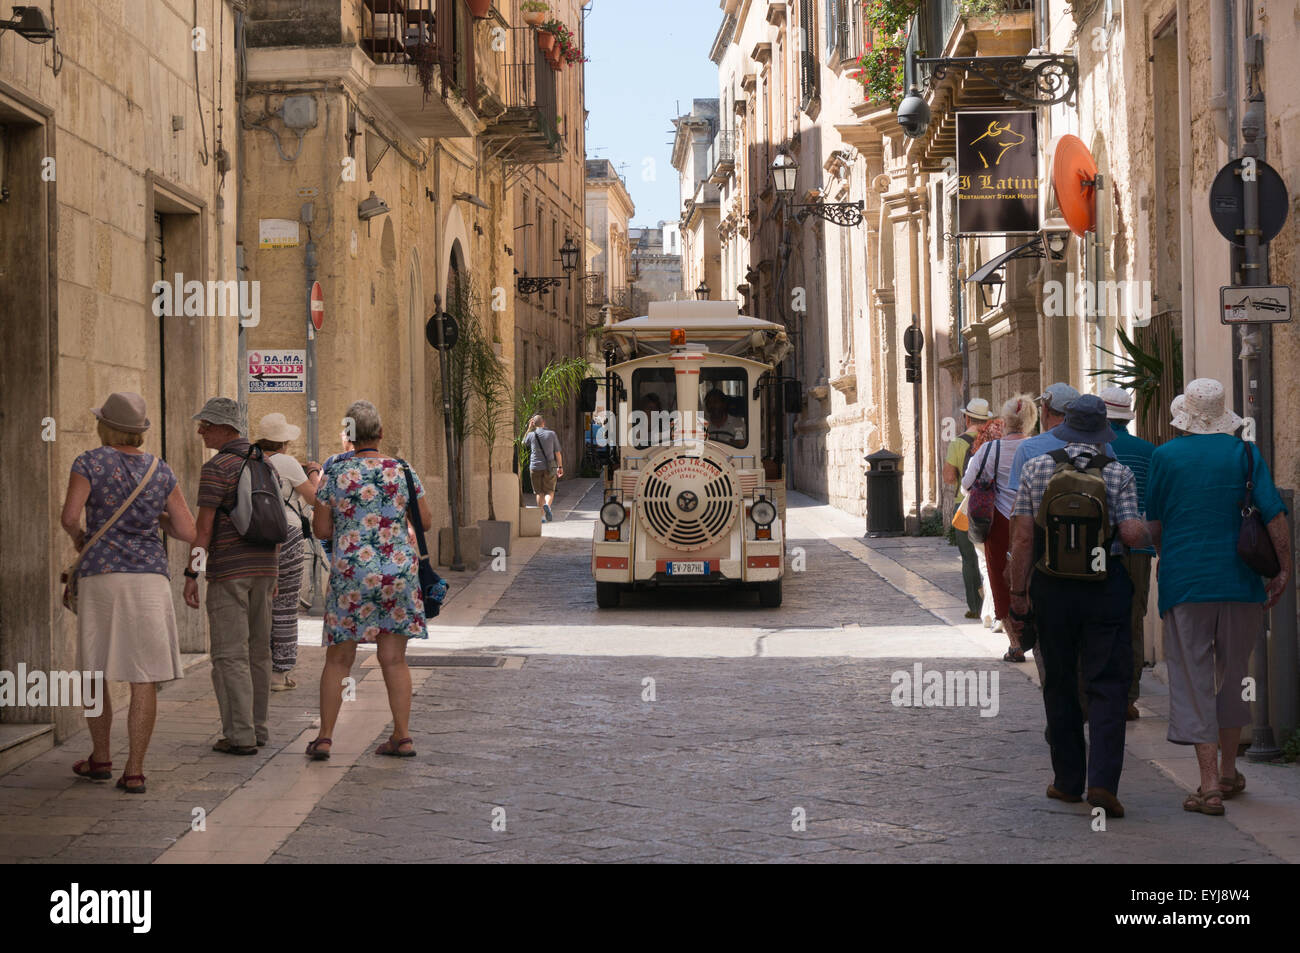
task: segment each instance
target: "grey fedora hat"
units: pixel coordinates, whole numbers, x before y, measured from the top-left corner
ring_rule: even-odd
[[[236,430],[241,435],[246,435],[246,428],[237,402],[229,398],[215,397],[208,400],[198,414],[194,415],[193,419],[216,425],[224,425]]]
[[[108,397],[101,407],[92,409],[92,413],[100,420],[113,429],[125,433],[138,434],[146,432],[151,425],[147,417],[145,400],[141,395],[131,392],[115,392]]]

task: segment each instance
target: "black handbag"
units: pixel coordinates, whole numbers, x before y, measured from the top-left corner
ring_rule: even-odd
[[[1237,554],[1250,569],[1264,578],[1271,579],[1279,573],[1281,568],[1271,537],[1261,515],[1253,502],[1253,481],[1254,457],[1250,443],[1243,440],[1246,453],[1245,486],[1246,490],[1241,512],[1242,518],[1237,544]]]
[[[408,490],[408,507],[419,549],[418,574],[420,590],[426,619],[434,618],[438,615],[448,589],[447,583],[434,570],[428,552],[424,529],[419,511],[413,477],[409,467],[403,460],[401,464],[404,471]]]

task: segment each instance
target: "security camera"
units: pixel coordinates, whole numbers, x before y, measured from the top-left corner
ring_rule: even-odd
[[[909,138],[918,138],[924,134],[928,126],[930,115],[930,109],[916,88],[912,87],[900,104],[897,111],[897,122]]]
[[[383,200],[378,198],[375,192],[371,191],[369,197],[358,204],[358,215],[361,220],[368,221],[376,217],[389,213],[391,209]]]

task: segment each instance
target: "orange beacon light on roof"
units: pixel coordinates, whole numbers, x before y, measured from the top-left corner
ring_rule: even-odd
[[[684,346],[686,343],[686,334],[685,329],[677,328],[679,329],[672,329],[670,333],[670,345],[676,347]]]

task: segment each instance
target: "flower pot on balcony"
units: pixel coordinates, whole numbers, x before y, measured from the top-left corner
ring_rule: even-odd
[[[540,26],[546,19],[548,15],[549,10],[538,10],[536,11],[523,11],[523,18],[525,23],[534,27]]]
[[[472,16],[479,19],[484,19],[488,17],[491,10],[492,0],[466,0]]]
[[[552,49],[546,52],[546,58],[549,64],[555,72],[560,71],[563,61],[562,54],[558,47],[552,47]]]
[[[556,39],[555,34],[549,31],[538,31],[538,44],[540,49],[549,56],[551,52],[555,47]]]

